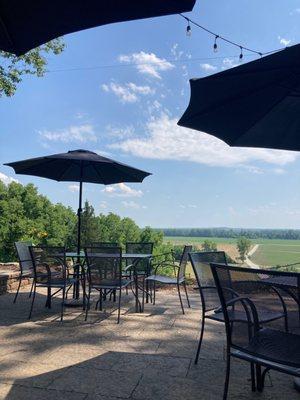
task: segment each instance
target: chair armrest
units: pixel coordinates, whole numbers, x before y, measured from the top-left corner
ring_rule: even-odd
[[[158,269],[163,268],[173,268],[175,271],[176,267],[178,269],[180,268],[179,265],[178,265],[171,263],[161,262],[163,263],[158,264],[154,269],[154,275],[156,275],[158,270]]]
[[[247,318],[249,333],[252,326],[254,327],[254,331],[256,332],[260,329],[259,324],[259,319],[257,310],[255,305],[253,301],[247,297],[236,297],[233,299],[229,300],[226,304],[226,308],[230,306],[232,306],[239,301],[242,305],[245,311]],[[251,318],[252,315],[252,320]]]

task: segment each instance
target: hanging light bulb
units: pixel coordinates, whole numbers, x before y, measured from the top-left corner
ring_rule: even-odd
[[[242,62],[243,58],[243,49],[241,46],[240,49],[241,51],[239,57],[239,61]]]
[[[214,43],[213,48],[213,50],[216,54],[218,51],[217,39],[219,38],[219,35],[217,35],[216,34]]]
[[[186,34],[189,38],[191,36],[192,32],[190,24],[190,20],[188,18],[187,20],[188,24],[186,30]]]

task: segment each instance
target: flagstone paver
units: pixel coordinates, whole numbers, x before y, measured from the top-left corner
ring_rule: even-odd
[[[32,321],[27,320],[30,303],[28,292],[22,291],[17,303],[13,304],[13,294],[0,295],[0,400],[162,400],[217,400],[222,398],[225,366],[224,356],[225,340],[223,324],[208,321],[198,365],[194,365],[193,360],[196,351],[200,318],[200,302],[196,292],[191,293],[192,308],[182,316],[176,293],[171,291],[160,291],[156,306],[147,303],[144,314],[134,314],[134,303],[132,297],[124,295],[121,322],[118,326],[116,320],[115,304],[107,302],[105,314],[91,309],[87,322],[82,311],[77,309],[67,309],[64,323],[59,322],[60,301],[54,299],[51,311],[44,308],[45,294],[42,290],[38,293]],[[273,372],[267,377],[265,391],[261,394],[250,392],[249,365],[240,361],[233,361],[228,400],[299,400],[299,394],[293,389],[293,378]]]

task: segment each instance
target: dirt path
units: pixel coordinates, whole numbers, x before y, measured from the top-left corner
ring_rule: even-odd
[[[258,244],[257,244],[252,247],[252,248],[248,253],[246,257],[245,262],[250,268],[259,268],[259,265],[256,264],[252,262],[249,258],[249,256],[253,255],[257,250],[259,246]]]

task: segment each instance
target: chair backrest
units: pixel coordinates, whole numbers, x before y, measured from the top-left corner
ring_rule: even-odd
[[[180,259],[178,274],[178,279],[184,279],[185,277],[185,275],[187,263],[189,259],[189,254],[192,250],[192,245],[185,245]]]
[[[152,242],[127,242],[126,245],[126,253],[131,254],[152,254],[153,252],[154,243]],[[149,259],[141,260],[137,261],[136,263],[134,259],[126,259],[126,264],[127,266],[135,262],[135,265],[136,271],[150,272],[151,267],[151,263]]]
[[[20,269],[21,274],[26,273],[33,273],[33,264],[30,252],[29,247],[32,246],[32,243],[28,241],[19,241],[14,243],[15,245],[16,250],[18,258]]]
[[[109,285],[116,286],[121,284],[122,274],[122,251],[121,247],[114,246],[110,247],[106,246],[100,247],[89,246],[84,249],[86,257],[87,267],[87,274],[89,283],[91,286],[104,285],[102,286]]]
[[[236,347],[242,348],[248,345],[249,339],[253,333],[253,326],[249,327],[245,322],[249,316],[251,322],[255,320],[250,304],[254,304],[257,318],[259,315],[259,327],[262,326],[284,331],[286,330],[284,314],[288,317],[289,329],[293,331],[293,327],[299,330],[299,305],[291,297],[286,290],[288,290],[287,281],[292,282],[296,286],[300,283],[299,274],[269,270],[255,269],[211,263],[211,267],[225,319],[226,326],[227,338],[230,344]],[[236,297],[247,298],[253,303],[245,300],[236,302],[233,307],[227,304]],[[233,315],[235,315],[236,321],[232,321]],[[242,315],[244,322],[240,322]]]
[[[220,305],[219,297],[215,287],[214,279],[210,267],[210,263],[218,263],[227,265],[226,255],[224,251],[211,251],[207,252],[194,252],[189,255],[198,286],[200,293],[202,303],[202,307],[204,311],[209,311],[218,308]]]
[[[99,247],[97,248],[104,247],[118,247],[118,243],[114,242],[92,242],[90,246],[91,247]]]
[[[29,248],[33,264],[34,276],[36,283],[44,283],[50,280],[57,279],[67,279],[66,252],[65,247],[61,246],[30,246]]]

